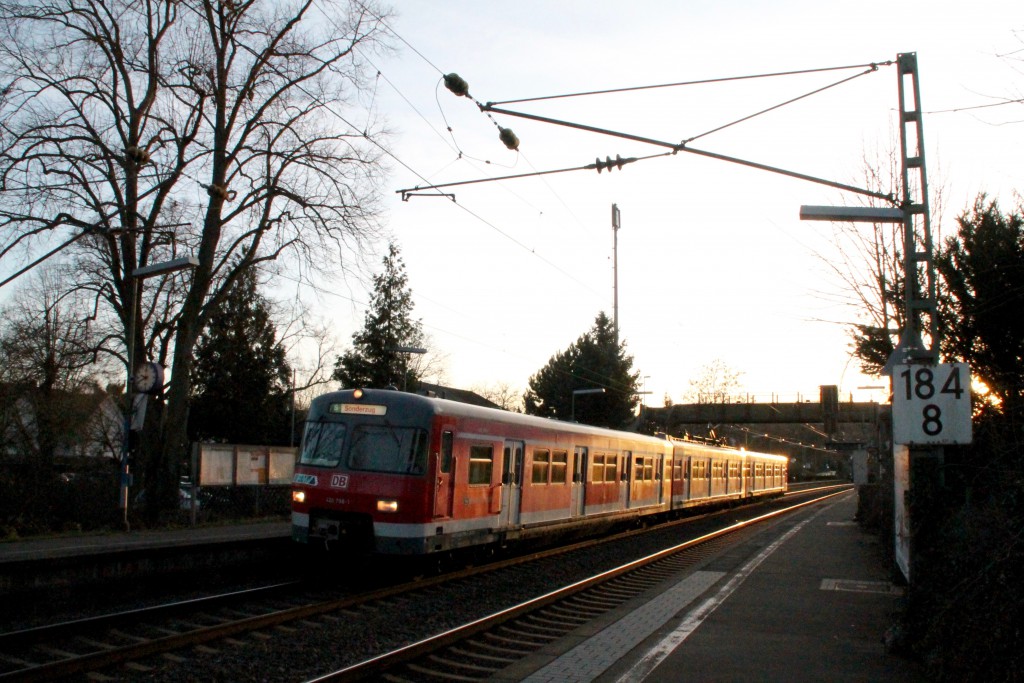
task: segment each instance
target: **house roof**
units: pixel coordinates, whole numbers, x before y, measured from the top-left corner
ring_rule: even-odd
[[[502,409],[500,406],[472,391],[443,386],[441,385],[428,383],[420,381],[418,386],[419,388],[417,393],[424,395],[490,408]]]

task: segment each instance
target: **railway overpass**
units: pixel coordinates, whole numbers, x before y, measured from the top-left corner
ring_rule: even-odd
[[[850,454],[858,451],[877,454],[879,446],[887,446],[884,427],[889,421],[890,405],[873,402],[839,402],[837,386],[827,385],[821,387],[819,402],[769,403],[750,402],[679,404],[660,408],[644,407],[644,422],[648,430],[665,432],[674,435],[711,436],[725,440],[731,444],[755,450],[786,454],[798,461],[803,469],[819,471],[842,470],[849,466]]]

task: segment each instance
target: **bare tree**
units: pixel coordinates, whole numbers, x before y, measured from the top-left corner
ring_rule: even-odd
[[[730,367],[721,359],[716,359],[701,368],[701,373],[697,378],[689,380],[690,388],[685,399],[693,403],[725,403],[730,402],[739,395],[740,384],[739,380],[743,373]]]
[[[820,259],[832,273],[839,285],[840,290],[829,295],[847,308],[853,317],[854,322],[843,322],[849,329],[852,354],[859,360],[862,371],[873,376],[879,374],[895,348],[899,334],[905,324],[904,297],[905,287],[903,226],[899,223],[837,223],[832,224],[833,240],[838,256],[819,254]],[[898,142],[892,140],[885,151],[877,151],[873,157],[867,152],[863,153],[861,186],[871,191],[897,197],[902,196],[901,181],[902,173]],[[930,187],[931,213],[935,225],[940,225],[943,208],[944,187]]]
[[[68,286],[65,275],[54,267],[36,270],[33,278],[17,292],[10,304],[0,311],[0,383],[3,387],[3,437],[23,459],[28,471],[24,481],[26,500],[45,495],[46,485],[56,475],[53,466],[55,457],[78,441],[86,441],[91,435],[81,433],[87,423],[87,412],[95,406],[93,402],[84,400],[86,396],[102,394],[97,381],[97,336],[88,319],[82,313],[88,298],[86,293]],[[121,433],[119,429],[107,433]]]
[[[77,242],[80,273],[119,319],[126,340],[134,324],[136,355],[173,360],[160,436],[147,499],[155,507],[173,498],[178,464],[186,450],[186,422],[192,349],[211,312],[240,273],[260,262],[299,270],[303,276],[349,272],[364,244],[378,235],[375,200],[381,167],[372,140],[382,132],[370,123],[357,129],[347,122],[344,109],[364,83],[359,50],[377,48],[381,19],[366,3],[329,0],[179,0],[0,0],[0,227],[5,235],[0,257],[11,256],[60,233],[84,237]],[[199,258],[194,273],[145,281],[144,296],[136,296],[135,269],[190,254]]]
[[[485,384],[472,386],[472,390],[476,393],[502,408],[502,409],[514,412],[523,412],[524,408],[524,390],[515,388],[506,382],[499,382],[494,384]]]
[[[95,378],[93,374],[97,369],[98,341],[90,320],[83,312],[88,310],[88,293],[70,286],[66,275],[56,268],[50,267],[37,270],[28,284],[18,291],[9,305],[3,308],[0,325],[0,345],[3,361],[0,365],[0,378],[11,384],[43,387],[51,391],[76,391]]]

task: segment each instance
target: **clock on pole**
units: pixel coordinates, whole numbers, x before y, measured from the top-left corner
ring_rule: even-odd
[[[145,394],[157,394],[162,390],[163,384],[163,367],[159,363],[150,361],[141,364],[137,367],[133,379],[134,388],[137,392]]]

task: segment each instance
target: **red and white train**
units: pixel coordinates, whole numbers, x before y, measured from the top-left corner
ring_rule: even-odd
[[[698,506],[777,495],[786,491],[787,473],[785,457],[593,427],[390,390],[358,389],[325,394],[312,402],[293,482],[292,501],[293,539],[305,543],[321,543],[381,554],[420,555],[571,533],[588,533],[603,527]]]

